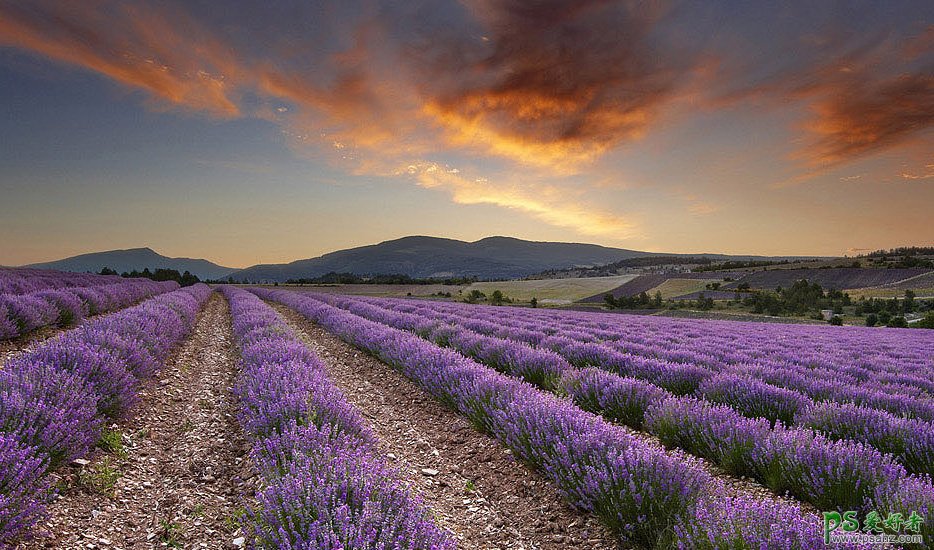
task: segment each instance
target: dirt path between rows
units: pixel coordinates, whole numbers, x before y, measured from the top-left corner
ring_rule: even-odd
[[[0,368],[10,358],[23,352],[33,349],[41,343],[53,337],[74,327],[43,327],[27,334],[11,340],[6,340],[0,341]]]
[[[493,439],[473,429],[464,418],[441,404],[406,378],[378,360],[354,348],[285,307],[270,303],[324,362],[330,378],[344,393],[347,399],[367,418],[379,439],[379,444],[389,463],[399,468],[399,475],[419,493],[444,527],[456,534],[461,549],[609,549],[618,547],[612,536],[593,516],[574,510],[562,500],[556,489],[541,477],[513,459],[507,450]]]
[[[236,357],[227,302],[215,292],[198,317],[193,333],[153,381],[147,382],[140,392],[140,402],[129,418],[116,425],[125,442],[125,456],[97,451],[88,465],[79,469],[66,467],[61,498],[50,505],[50,517],[26,548],[231,548],[239,534],[233,519],[242,504],[252,472],[247,454],[248,448],[235,417],[236,407],[230,392],[236,373]]]

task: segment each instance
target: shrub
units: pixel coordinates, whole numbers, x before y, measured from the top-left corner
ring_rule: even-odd
[[[732,374],[721,374],[703,381],[698,389],[698,394],[713,402],[729,405],[743,415],[752,418],[763,417],[773,422],[780,421],[791,424],[797,412],[811,402],[806,396],[796,391],[774,386],[751,377]]]
[[[894,316],[885,324],[889,327],[898,328],[904,328],[908,326],[907,322],[905,317],[899,316]]]
[[[760,441],[768,437],[770,430],[769,422],[764,419],[752,419],[744,418],[728,406],[715,405],[691,398],[670,398],[649,407],[645,414],[645,429],[658,437],[666,446],[680,448],[695,455],[709,459],[736,476],[754,476],[756,472],[755,451]]]
[[[4,472],[0,478],[0,546],[15,539],[19,534],[39,521],[44,514],[43,504],[48,497],[50,488],[47,480],[42,476],[47,465],[34,448],[23,446],[14,435],[0,432],[0,472]]]
[[[904,467],[897,463],[891,455],[884,455],[867,444],[846,440],[832,441],[815,432],[799,429],[789,429],[778,423],[771,435],[765,439],[756,457],[758,476],[766,486],[778,493],[787,492],[824,510],[857,510],[864,511],[871,507],[870,500],[876,487],[894,482],[907,476]]]
[[[626,378],[595,368],[588,368],[570,372],[560,380],[560,389],[572,399],[582,409],[600,414],[609,419],[623,423],[636,429],[641,429],[647,408],[671,395],[665,390],[646,381],[630,378]]]

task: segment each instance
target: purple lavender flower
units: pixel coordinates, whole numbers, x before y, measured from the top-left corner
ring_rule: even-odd
[[[265,484],[257,496],[258,505],[248,511],[244,526],[251,548],[310,548],[447,549],[456,546],[453,537],[435,524],[428,509],[398,480],[398,476],[375,455],[375,437],[361,417],[329,380],[319,359],[299,340],[277,314],[254,295],[231,287],[221,288],[231,306],[234,333],[241,348],[242,373],[235,389],[241,404],[240,422],[254,441],[252,456]]]
[[[731,374],[722,374],[704,381],[698,388],[698,394],[709,401],[728,405],[745,416],[754,418],[763,417],[773,422],[781,421],[787,424],[793,423],[796,412],[809,406],[811,402],[806,396],[794,391],[770,385],[750,377]]]
[[[46,466],[45,461],[36,453],[35,449],[21,445],[13,435],[0,432],[0,472],[4,472],[0,477],[0,548],[10,544],[23,532],[39,521],[44,515],[43,505],[50,492],[48,481],[42,477]]]

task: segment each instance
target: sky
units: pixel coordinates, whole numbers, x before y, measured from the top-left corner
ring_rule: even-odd
[[[841,255],[905,245],[934,245],[934,4],[929,1],[845,2],[644,2],[533,0],[254,2],[189,0],[48,2],[0,0],[0,264],[17,265],[102,250],[148,246],[168,256],[202,257],[232,267],[284,262],[413,234],[475,240],[491,235],[597,244],[649,251],[790,255]]]

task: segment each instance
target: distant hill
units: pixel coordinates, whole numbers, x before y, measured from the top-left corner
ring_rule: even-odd
[[[403,274],[417,278],[460,276],[470,276],[483,279],[524,277],[547,269],[598,265],[626,258],[646,255],[650,253],[588,244],[526,241],[507,237],[491,237],[472,242],[425,236],[410,236],[377,244],[337,251],[314,258],[297,261],[287,264],[257,265],[232,274],[237,280],[264,281],[284,281],[290,279],[317,277],[330,272],[348,272],[360,275],[389,274]]]
[[[164,268],[177,270],[181,273],[188,271],[201,279],[221,279],[238,270],[234,268],[223,267],[203,259],[179,258],[172,258],[161,255],[149,248],[135,248],[124,250],[116,250],[84,254],[50,262],[32,264],[24,267],[76,272],[98,272],[105,267],[110,267],[120,273],[136,270]]]
[[[601,246],[592,244],[528,241],[510,237],[494,236],[471,242],[429,236],[409,236],[376,244],[342,250],[285,264],[262,264],[239,270],[218,265],[204,259],[172,258],[161,255],[149,248],[140,248],[84,254],[56,261],[33,264],[28,267],[80,272],[98,272],[104,267],[109,267],[121,273],[126,271],[162,268],[189,271],[202,279],[230,279],[246,282],[284,282],[291,279],[314,278],[333,272],[354,274],[360,276],[385,275],[407,275],[414,278],[472,277],[483,280],[498,280],[522,278],[549,272],[549,278],[591,276],[601,273],[605,266],[628,260],[641,265],[653,258],[666,265],[683,261],[691,263],[701,258],[717,261],[731,260],[768,259],[767,257],[714,254],[664,254]]]
[[[526,277],[546,271],[599,266],[628,259],[663,255],[652,253],[590,244],[528,241],[509,237],[491,237],[472,242],[425,236],[411,236],[376,244],[333,252],[322,256],[283,264],[257,265],[231,274],[233,278],[241,281],[266,282],[318,277],[330,272],[345,272],[359,275],[402,274],[417,278],[460,276],[470,276],[482,279],[508,279]],[[716,254],[697,255],[719,260],[734,258],[752,258],[748,256],[731,256]]]

